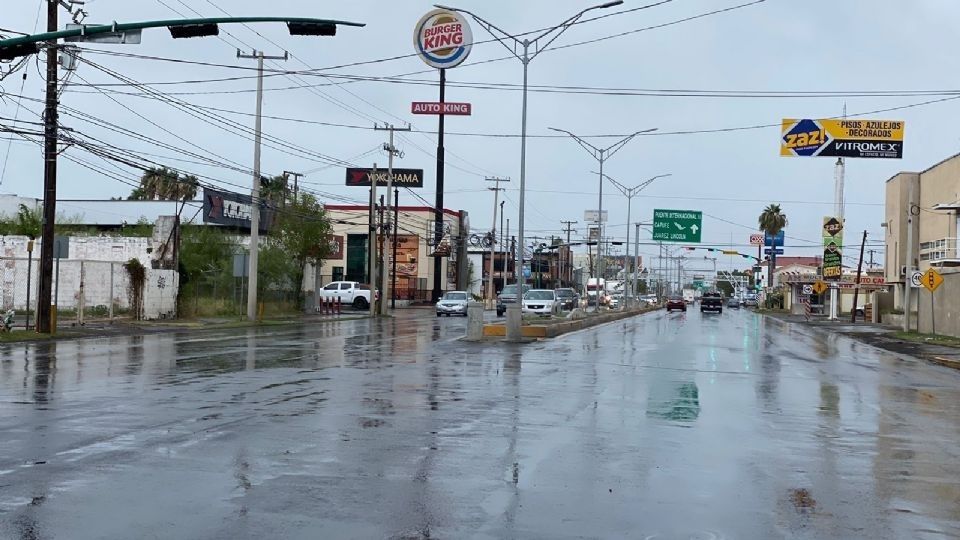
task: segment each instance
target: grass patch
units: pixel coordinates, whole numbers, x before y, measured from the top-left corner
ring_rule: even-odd
[[[926,334],[913,332],[897,332],[893,335],[898,339],[919,343],[934,344],[960,348],[960,338],[941,335]]]
[[[45,334],[37,333],[31,330],[23,330],[19,331],[5,332],[0,333],[0,343],[34,342],[76,337],[83,334],[74,332],[64,331],[60,331],[55,334]]]

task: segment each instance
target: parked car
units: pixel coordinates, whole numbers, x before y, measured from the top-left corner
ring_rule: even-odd
[[[703,294],[700,301],[700,309],[701,313],[708,311],[715,311],[722,314],[723,308],[723,297],[720,292],[711,291]]]
[[[740,303],[739,299],[735,297],[732,297],[727,300],[727,306],[728,308],[732,308],[739,309],[740,307]]]
[[[470,297],[466,291],[448,291],[443,296],[436,304],[436,313],[437,317],[454,315],[467,316],[467,306]]]
[[[506,285],[498,296],[497,299],[496,309],[497,315],[502,317],[505,313],[507,304],[517,303],[520,301],[518,291],[518,284],[512,284],[510,285]],[[524,284],[522,287],[522,293],[526,293],[530,290],[530,286]]]
[[[668,313],[674,310],[678,310],[686,312],[687,308],[687,305],[683,297],[679,296],[671,296],[666,303],[666,309]]]
[[[623,294],[617,293],[618,294],[613,294],[609,296],[609,300],[608,304],[610,308],[617,308],[623,304],[623,298],[624,300]]]
[[[555,290],[556,295],[560,304],[560,308],[563,310],[572,310],[580,305],[580,296],[573,288],[560,288]]]
[[[552,290],[546,289],[533,289],[524,294],[522,302],[522,313],[529,314],[545,315],[549,316],[560,312],[560,304],[557,299],[556,293]]]
[[[355,308],[363,310],[369,307],[371,300],[371,288],[369,285],[351,281],[336,281],[327,285],[321,289],[321,298],[328,301],[339,299],[342,304],[351,305]],[[379,290],[375,298],[379,299]]]

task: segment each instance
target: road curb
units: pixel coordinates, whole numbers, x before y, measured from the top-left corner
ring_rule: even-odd
[[[580,319],[560,322],[548,325],[526,325],[522,327],[522,336],[532,341],[555,338],[566,334],[649,313],[662,309],[662,307],[655,307],[636,310],[619,312],[612,312]],[[504,323],[484,325],[484,341],[502,341],[506,334]]]

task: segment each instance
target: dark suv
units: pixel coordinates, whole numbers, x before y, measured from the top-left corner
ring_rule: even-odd
[[[518,288],[517,283],[505,286],[498,296],[496,307],[497,315],[502,317],[505,313],[507,304],[519,303],[519,295],[517,294]],[[531,287],[528,285],[523,285],[522,293],[524,294],[529,291]]]
[[[572,310],[579,306],[580,296],[573,288],[560,288],[555,289],[555,293],[562,310]]]

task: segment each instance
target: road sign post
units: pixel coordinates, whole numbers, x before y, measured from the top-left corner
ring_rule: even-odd
[[[921,282],[924,287],[931,293],[931,334],[936,335],[935,326],[935,314],[934,301],[936,289],[942,285],[944,280],[940,273],[939,273],[931,267],[923,276]]]
[[[654,213],[653,226],[653,240],[671,242],[700,243],[702,235],[702,212],[687,210],[673,210],[655,209]]]

